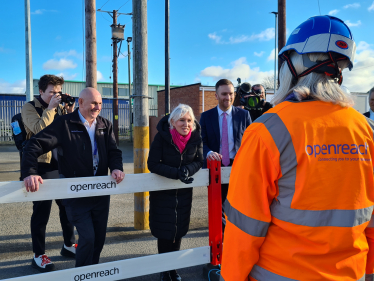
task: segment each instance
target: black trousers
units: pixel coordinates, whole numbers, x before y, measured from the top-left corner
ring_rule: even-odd
[[[158,239],[157,241],[158,251],[159,254],[164,253],[176,251],[178,251],[180,250],[181,242],[182,238],[178,238],[180,239],[175,239],[175,243],[173,240],[162,239]]]
[[[33,201],[33,211],[30,224],[31,228],[31,234],[33,251],[35,255],[41,255],[45,254],[45,247],[46,227],[49,220],[50,212],[51,212],[52,200],[47,200],[43,201]],[[64,242],[66,246],[70,246],[75,243],[74,227],[69,221],[67,217],[65,208],[62,204],[62,200],[55,200],[59,208],[59,213],[60,221],[63,233]],[[58,171],[53,171],[42,174],[42,179],[49,179],[58,178]]]
[[[99,258],[105,242],[110,202],[110,195],[102,196],[68,199],[64,199],[63,201],[69,221],[76,227],[79,236],[78,245],[76,252],[76,267],[97,264],[99,263]]]

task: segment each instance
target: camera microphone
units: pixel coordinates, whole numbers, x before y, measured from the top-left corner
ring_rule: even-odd
[[[247,82],[245,82],[240,85],[240,89],[242,92],[242,94],[248,94],[251,90],[251,84]]]

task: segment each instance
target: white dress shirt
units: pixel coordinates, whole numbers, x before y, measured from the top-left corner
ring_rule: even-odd
[[[369,110],[370,114],[370,119],[374,120],[374,113],[371,109]]]
[[[228,128],[228,135],[229,153],[230,159],[234,159],[236,152],[234,146],[233,126],[232,115],[232,105],[229,110],[225,111],[226,115],[227,122]],[[219,120],[220,138],[220,152],[218,153],[222,154],[221,148],[222,150],[222,129],[223,115],[224,111],[223,111],[217,106]]]
[[[99,154],[98,156],[97,146],[95,140],[95,136],[96,122],[97,124],[96,118],[93,122],[90,127],[89,123],[83,116],[78,109],[78,113],[81,121],[84,125],[89,135],[91,143],[93,160],[94,174],[96,174],[96,172],[99,160]],[[96,149],[96,154],[95,151],[95,147]]]

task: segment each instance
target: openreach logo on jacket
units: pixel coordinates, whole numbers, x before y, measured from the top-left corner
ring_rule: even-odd
[[[99,183],[96,181],[92,181],[83,183],[72,182],[68,182],[68,193],[84,193],[89,191],[94,192],[101,192],[107,189],[110,189],[117,188],[117,184],[115,181],[111,181]]]
[[[370,156],[368,153],[368,143],[362,144],[324,144],[306,145],[305,150],[307,155],[311,156],[318,159],[318,161],[371,161]]]

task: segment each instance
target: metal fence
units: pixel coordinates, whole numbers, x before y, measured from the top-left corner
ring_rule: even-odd
[[[118,119],[119,135],[119,139],[129,139],[130,137],[130,120],[129,115],[130,113],[128,104],[118,104]],[[100,114],[100,116],[112,121],[113,119],[113,108],[111,103],[103,103],[102,108]]]
[[[12,141],[12,137],[11,120],[14,115],[21,112],[22,107],[26,101],[4,100],[0,100],[0,142]],[[119,118],[119,138],[123,140],[124,139],[130,139],[130,121],[130,117],[129,104],[119,104],[119,110],[118,108]],[[113,119],[113,114],[112,103],[104,102],[102,108],[100,115],[105,118],[112,121]],[[157,116],[157,105],[149,105],[149,116]]]
[[[23,106],[25,102],[24,101],[10,100],[1,100],[0,103],[0,142],[8,141],[12,141],[12,132],[11,125],[10,125],[12,117],[16,114],[21,112],[22,106]]]

